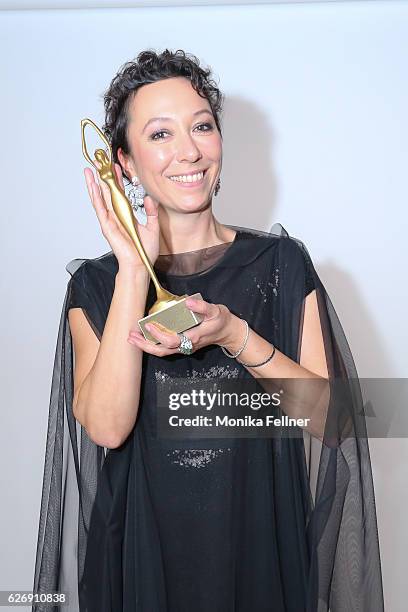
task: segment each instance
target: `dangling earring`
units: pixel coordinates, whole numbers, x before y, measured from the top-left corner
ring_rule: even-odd
[[[144,197],[146,196],[146,192],[144,188],[141,183],[138,183],[138,176],[133,176],[131,180],[132,186],[129,191],[129,197],[131,205],[136,213],[139,208],[144,210]]]
[[[220,188],[220,178],[218,178],[218,181],[217,181],[214,193],[215,197],[218,193]]]

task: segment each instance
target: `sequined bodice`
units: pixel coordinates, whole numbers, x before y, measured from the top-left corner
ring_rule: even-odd
[[[193,448],[174,449],[166,450],[166,456],[171,463],[185,469],[195,468],[197,469],[206,467],[215,459],[226,453],[230,453],[234,445],[228,445],[221,448]],[[185,378],[193,384],[199,380],[236,379],[239,374],[239,368],[233,365],[225,364],[227,365],[214,365],[206,369],[198,369],[194,368],[186,372]],[[155,370],[155,376],[157,384],[164,383],[170,380],[170,375],[166,372],[162,370]]]

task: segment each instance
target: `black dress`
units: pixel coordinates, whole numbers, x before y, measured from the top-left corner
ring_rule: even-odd
[[[208,346],[188,356],[177,354],[162,358],[144,353],[139,411],[135,427],[122,446],[107,451],[93,443],[72,416],[72,349],[67,312],[70,307],[81,307],[100,340],[111,302],[118,263],[112,252],[92,260],[74,260],[68,268],[72,274],[63,309],[54,370],[34,590],[68,590],[71,611],[88,612],[300,612],[368,610],[382,612],[383,603],[374,496],[367,441],[353,417],[363,409],[355,392],[340,404],[333,401],[329,409],[335,414],[336,431],[323,444],[307,434],[292,438],[283,434],[273,438],[166,439],[157,435],[157,388],[164,382],[178,377],[193,381],[249,378],[249,373],[237,360],[228,358],[217,345]],[[283,231],[271,233],[231,226],[237,232],[233,242],[186,254],[159,257],[155,268],[162,286],[179,295],[200,292],[206,301],[225,304],[235,314],[247,320],[251,328],[296,362],[300,360],[305,297],[316,289],[329,375],[346,383],[356,378],[353,361],[337,316],[303,244]],[[146,307],[146,313],[156,298],[151,282]],[[344,422],[353,425],[344,436]]]

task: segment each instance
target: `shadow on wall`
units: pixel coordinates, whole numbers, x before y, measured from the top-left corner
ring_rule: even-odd
[[[263,230],[278,220],[275,214],[279,196],[275,169],[274,154],[277,137],[266,115],[254,104],[241,98],[232,96],[225,100],[223,130],[223,166],[221,176],[221,188],[218,196],[212,199],[215,216],[232,225],[247,226]],[[356,362],[358,372],[360,376],[393,377],[392,359],[386,355],[384,344],[368,306],[365,304],[357,284],[350,275],[342,270],[332,261],[320,263],[314,260],[315,268],[324,284],[346,334]],[[306,244],[307,248],[313,253],[313,245]],[[222,183],[223,176],[230,178]]]

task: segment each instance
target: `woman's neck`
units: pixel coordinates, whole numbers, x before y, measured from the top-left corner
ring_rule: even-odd
[[[199,213],[170,215],[166,212],[161,214],[159,209],[160,239],[160,255],[174,254],[193,251],[202,249],[219,244],[232,241],[235,235],[235,231],[219,223],[212,213],[211,207],[206,210]]]

